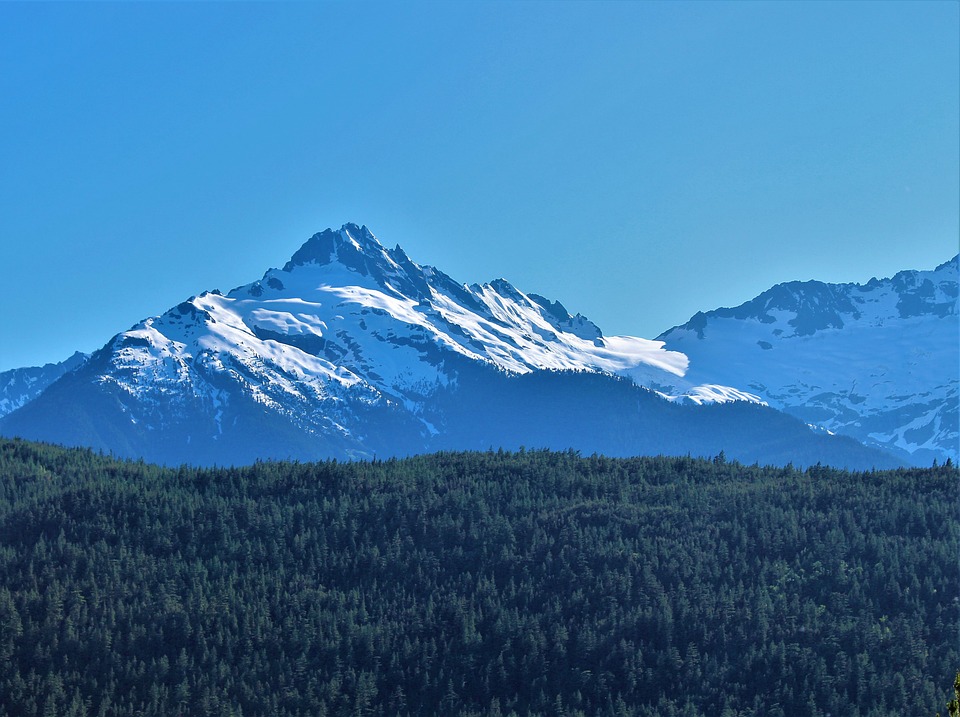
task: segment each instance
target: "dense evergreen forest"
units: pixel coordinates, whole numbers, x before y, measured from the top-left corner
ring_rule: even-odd
[[[958,472],[952,467],[857,473],[814,467],[804,471],[684,458],[607,458],[545,451],[445,453],[411,459],[340,464],[261,463],[245,468],[169,469],[20,441],[0,440],[0,716],[339,715],[566,715],[772,717],[932,715],[945,706],[959,664]]]

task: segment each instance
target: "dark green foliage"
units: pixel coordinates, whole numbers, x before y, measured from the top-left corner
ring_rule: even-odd
[[[947,713],[948,717],[960,717],[960,671],[958,671],[954,683],[954,697],[947,704]],[[937,717],[941,714],[938,712]]]
[[[581,457],[571,452],[453,453],[374,463],[262,463],[243,469],[167,469],[19,441],[0,441],[0,716],[27,715],[487,715],[788,716],[933,714],[948,698],[944,691],[958,665],[957,471],[949,467],[866,473],[750,467],[723,459]]]

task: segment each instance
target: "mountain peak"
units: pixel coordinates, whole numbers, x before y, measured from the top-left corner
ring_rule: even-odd
[[[386,249],[366,226],[347,222],[339,230],[327,229],[316,234],[303,244],[283,268],[283,272],[291,272],[299,267],[314,266],[322,267],[336,264],[362,276],[370,277],[382,287],[398,294],[415,299],[420,299],[430,294],[429,283],[422,267],[413,262],[399,245],[392,249]]]
[[[945,271],[949,271],[951,270],[956,271],[960,263],[960,253],[952,258],[941,264],[935,268],[935,272]]]
[[[328,228],[314,235],[303,244],[282,269],[288,272],[298,266],[314,263],[321,266],[338,261],[348,267],[361,271],[361,266],[366,263],[361,259],[366,258],[378,261],[387,256],[386,250],[365,225],[359,226],[354,223],[346,223],[338,230]]]

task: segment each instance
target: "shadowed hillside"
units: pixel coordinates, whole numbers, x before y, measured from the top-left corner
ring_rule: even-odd
[[[833,470],[747,467],[723,459],[582,457],[573,452],[445,453],[401,460],[337,464],[260,463],[244,469],[168,469],[20,441],[1,441],[0,457],[0,715],[429,715],[863,715],[931,714],[944,704],[958,661],[957,471],[953,467],[856,473]]]

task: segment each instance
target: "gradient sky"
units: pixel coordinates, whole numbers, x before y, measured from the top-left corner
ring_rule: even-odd
[[[413,259],[470,284],[504,276],[523,291],[544,294],[593,319],[606,333],[653,337],[699,310],[736,305],[785,280],[863,281],[907,268],[932,268],[957,253],[960,221],[960,3],[542,2],[0,4],[0,267],[3,271],[0,370],[54,361],[102,346],[112,335],[205,289],[230,289],[284,263],[311,233],[349,221],[366,224],[389,247],[399,243]]]

